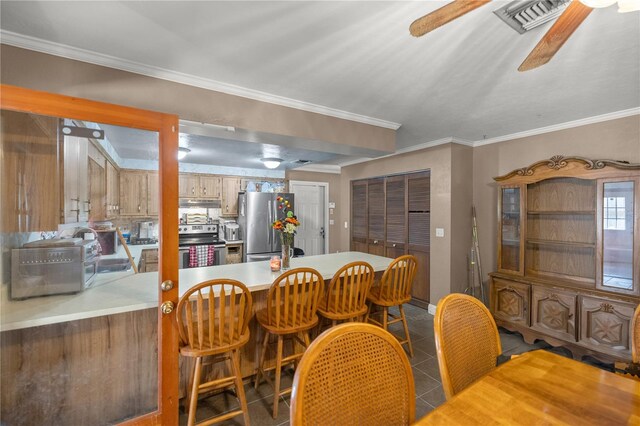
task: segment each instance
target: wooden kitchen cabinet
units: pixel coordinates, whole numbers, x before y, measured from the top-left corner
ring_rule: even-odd
[[[193,174],[188,174],[180,173],[179,176],[178,192],[180,198],[197,198],[199,194],[198,193],[198,176]]]
[[[0,117],[0,190],[0,198],[2,199],[1,232],[35,232],[57,230],[60,219],[60,209],[61,203],[58,146],[58,119],[53,117],[37,116],[32,114],[3,110]]]
[[[90,205],[88,180],[88,146],[90,142],[87,138],[83,138],[72,136],[64,136],[63,147],[63,172],[64,180],[63,223],[69,223],[86,222],[89,218]]]
[[[152,272],[158,271],[158,266],[159,262],[158,257],[158,249],[145,249],[141,251],[141,256],[138,268],[139,273]]]
[[[106,172],[104,167],[93,159],[89,158],[88,162],[89,178],[88,182],[89,186],[89,197],[90,203],[89,220],[94,221],[100,221],[106,219]]]
[[[218,176],[213,176],[201,175],[198,177],[199,183],[199,198],[204,199],[209,199],[220,200],[222,197],[222,177]]]
[[[238,193],[240,190],[240,178],[232,177],[223,177],[222,182],[223,188],[222,193],[221,216],[238,216]]]
[[[407,254],[416,256],[418,269],[412,288],[412,303],[424,307],[428,306],[430,295],[430,172],[417,172],[414,173],[353,181],[351,187],[351,207],[352,215],[351,250],[395,258]]]
[[[127,170],[123,169],[120,173],[120,214],[124,216],[146,216],[148,203],[147,199],[148,195],[147,172]]]
[[[157,172],[147,172],[147,214],[150,216],[158,216],[159,212],[159,197],[160,193],[159,182],[159,177]]]
[[[499,326],[521,333],[528,343],[540,338],[555,346],[562,346],[570,350],[576,360],[588,355],[606,362],[630,360],[630,322],[633,311],[640,302],[640,232],[637,225],[640,214],[640,164],[575,157],[555,156],[548,160],[544,160],[495,178],[499,184],[498,225],[498,271],[490,274],[491,310]]]
[[[120,202],[120,192],[119,173],[115,166],[108,160],[106,162],[106,198],[107,202],[106,207],[106,218],[114,218],[119,216]]]

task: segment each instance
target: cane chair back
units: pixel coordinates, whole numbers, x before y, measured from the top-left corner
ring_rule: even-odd
[[[415,411],[415,388],[412,370],[407,357],[401,346],[391,334],[376,326],[362,323],[346,323],[331,328],[320,335],[310,346],[301,360],[294,377],[290,415],[291,424],[296,426],[305,425],[408,425],[414,423]]]
[[[640,305],[638,305],[634,313],[632,324],[632,329],[631,333],[632,341],[632,361],[635,363],[640,363]]]
[[[411,298],[411,289],[417,270],[417,259],[412,255],[403,255],[391,262],[385,271],[378,285],[374,285],[371,290],[371,296],[375,299],[375,303],[379,305],[393,306],[408,302]]]
[[[201,356],[224,352],[233,347],[245,343],[248,337],[248,325],[252,312],[252,297],[250,292],[243,283],[229,279],[218,279],[201,283],[191,288],[180,298],[177,309],[178,326],[181,343],[181,352],[185,355]]]
[[[309,328],[317,323],[317,309],[324,290],[324,281],[319,272],[311,268],[296,268],[282,274],[273,283],[268,293],[267,302],[266,317],[261,315],[261,324],[271,331],[276,330],[281,333],[290,333]]]
[[[334,275],[328,286],[327,290],[318,311],[324,317],[334,320],[341,320],[361,317],[365,315],[367,311],[366,300],[368,292],[374,278],[374,269],[369,263],[362,261],[357,261],[348,264],[339,269]]]
[[[497,361],[497,357],[502,353],[501,344],[496,324],[489,310],[478,300],[468,295],[453,293],[441,299],[437,306],[434,324],[435,339],[438,360],[444,393],[447,399],[460,392],[469,385],[495,368]]]

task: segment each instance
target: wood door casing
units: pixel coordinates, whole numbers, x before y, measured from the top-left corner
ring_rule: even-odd
[[[177,192],[178,174],[178,132],[179,124],[177,116],[116,105],[0,84],[0,107],[4,110],[25,111],[36,114],[90,121],[159,132],[159,161],[161,217],[160,222],[160,262],[158,278],[158,307],[164,302],[177,304],[179,295],[178,282],[178,232],[175,225],[178,221],[178,196]],[[178,409],[178,336],[174,314],[161,314],[158,308],[158,356],[159,362],[158,387],[158,411],[130,419],[126,425],[179,424]],[[171,281],[175,284],[171,290],[160,291],[160,284],[164,281]]]

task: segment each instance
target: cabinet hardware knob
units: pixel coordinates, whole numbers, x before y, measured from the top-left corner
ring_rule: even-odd
[[[206,187],[201,188],[203,189],[203,192],[206,196],[207,194],[207,192]]]
[[[373,244],[378,244],[378,240],[374,240]]]
[[[172,289],[173,287],[173,283],[171,280],[167,280],[163,282],[162,281],[161,287],[162,291],[168,291]]]
[[[163,314],[169,314],[173,311],[174,307],[174,306],[173,302],[169,301],[168,301],[161,303],[161,310]]]
[[[192,187],[192,194],[195,194],[195,187]]]
[[[141,205],[138,205],[138,212],[141,212]]]
[[[396,243],[395,243],[391,246],[395,248],[396,247]]]

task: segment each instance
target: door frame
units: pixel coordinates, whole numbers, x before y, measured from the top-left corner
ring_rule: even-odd
[[[160,306],[166,302],[178,303],[178,231],[176,225],[178,221],[178,137],[179,121],[177,115],[156,112],[23,88],[0,83],[0,108],[14,111],[89,121],[158,132],[159,138],[159,183],[161,190],[159,196],[159,230],[160,234],[159,257],[158,306],[158,407],[157,411],[127,420],[125,425],[178,424],[178,380],[179,376],[178,355],[178,335],[175,314],[163,315]],[[162,291],[159,285],[165,281],[173,281],[173,288],[168,291]]]
[[[312,181],[290,180],[289,183],[289,192],[296,194],[292,190],[292,186],[296,185],[309,186],[320,186],[324,188],[324,225],[325,232],[324,245],[324,254],[329,254],[329,239],[330,235],[329,230],[329,182],[316,182]]]

